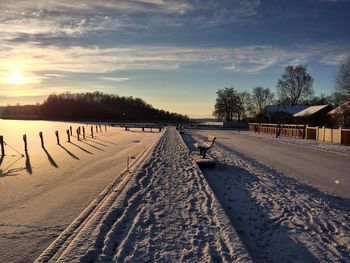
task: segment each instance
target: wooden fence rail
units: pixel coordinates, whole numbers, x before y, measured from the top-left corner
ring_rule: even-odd
[[[274,134],[277,136],[283,136],[296,138],[307,139],[322,141],[340,144],[345,145],[350,145],[350,129],[343,129],[341,128],[335,129],[323,127],[311,127],[306,125],[292,124],[283,124],[261,123],[249,123],[249,131],[253,132],[262,133]]]

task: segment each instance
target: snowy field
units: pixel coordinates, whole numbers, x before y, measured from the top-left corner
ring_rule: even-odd
[[[350,262],[350,200],[346,198],[337,198],[288,176],[269,167],[220,143],[216,143],[210,153],[215,158],[218,164],[216,168],[203,170],[205,176],[225,210],[227,214],[255,262]],[[200,139],[196,131],[184,134],[184,138],[191,149],[194,140]]]
[[[345,194],[340,197],[307,183],[290,174],[284,163],[290,157],[291,151],[296,151],[301,159],[315,158],[315,165],[333,153],[273,141],[224,131],[186,131],[182,138],[172,126],[160,133],[127,132],[119,128],[112,128],[84,141],[73,138],[73,143],[62,142],[63,149],[55,143],[55,137],[48,136],[46,150],[36,146],[36,131],[29,137],[34,139],[27,154],[8,169],[9,161],[18,156],[6,156],[2,161],[0,183],[0,231],[0,262],[31,262],[37,257],[37,262],[253,262],[350,262],[350,200]],[[200,170],[194,162],[193,142],[206,135],[206,132],[215,132],[218,139],[210,154],[218,163],[214,169]],[[282,172],[259,160],[263,156],[284,155],[283,162],[276,166],[287,169]],[[347,155],[336,154],[340,169],[332,168],[339,174],[348,170]],[[16,149],[20,149],[21,143],[16,134],[7,133],[4,139]],[[67,129],[67,123],[53,123],[51,129],[47,129],[44,134],[53,134],[55,128]],[[133,157],[129,171],[124,170],[127,156]],[[302,170],[300,161],[295,161],[291,170]],[[321,170],[326,170],[326,164],[319,164]]]
[[[34,260],[109,184],[116,179],[126,167],[127,157],[130,157],[130,163],[138,156],[151,141],[158,137],[160,133],[141,132],[137,129],[127,132],[120,128],[107,127],[107,132],[102,125],[102,132],[96,133],[96,127],[94,127],[94,139],[90,135],[90,126],[85,125],[87,136],[85,140],[78,141],[76,137],[71,138],[71,143],[67,143],[66,129],[72,126],[74,133],[78,126],[85,124],[60,122],[0,120],[0,134],[4,136],[6,155],[1,161],[0,188],[0,262],[29,262]],[[45,150],[40,146],[39,131],[44,132]],[[28,152],[24,153],[23,134],[27,134],[28,142]],[[61,146],[56,144],[55,130],[59,130]]]

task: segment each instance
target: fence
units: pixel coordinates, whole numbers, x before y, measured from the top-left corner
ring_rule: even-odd
[[[340,144],[345,145],[350,145],[350,129],[343,129],[341,128],[335,129],[323,127],[310,127],[306,125],[290,124],[282,124],[260,123],[249,123],[249,131],[253,132],[273,134],[278,134],[284,136],[304,139],[308,139],[328,142]]]

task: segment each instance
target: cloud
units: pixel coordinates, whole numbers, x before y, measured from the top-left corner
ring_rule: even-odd
[[[74,1],[64,0],[59,1],[53,0],[41,0],[33,1],[19,0],[15,1],[11,0],[3,0],[0,4],[0,8],[4,10],[20,10],[21,13],[33,12],[37,10],[45,10],[55,12],[80,14],[124,12],[133,13],[175,13],[180,14],[184,13],[191,8],[190,1],[172,0],[78,0]]]
[[[281,65],[307,63],[311,61],[317,61],[321,63],[333,65],[339,63],[346,53],[346,49],[336,46],[313,45],[312,47],[294,47],[288,49],[266,45],[258,46],[246,46],[231,48],[204,48],[157,46],[136,46],[105,48],[94,46],[87,47],[73,46],[60,47],[56,46],[41,46],[33,44],[20,44],[13,46],[9,44],[0,44],[0,83],[6,82],[5,77],[9,71],[19,69],[29,75],[36,83],[48,78],[61,77],[70,73],[109,73],[117,71],[136,70],[163,70],[167,71],[176,70],[182,67],[194,67],[199,65],[210,66],[210,68],[223,69],[235,72],[248,73],[258,73],[272,66]],[[123,81],[127,78],[108,78],[103,76],[104,80]]]
[[[102,77],[99,79],[105,80],[118,82],[122,82],[130,79],[126,77]]]
[[[68,37],[80,36],[92,32],[119,31],[124,30],[131,32],[146,28],[150,30],[161,27],[185,27],[204,28],[233,23],[240,23],[245,19],[257,15],[260,4],[259,0],[208,1],[196,0],[132,0],[99,0],[55,1],[51,0],[23,1],[19,0],[15,1],[4,0],[0,2],[0,10],[1,14],[0,23],[0,40],[12,40],[35,36],[44,39],[63,36]]]
[[[62,78],[66,77],[66,75],[53,73],[48,73],[44,74],[44,77],[49,78]]]
[[[194,10],[196,10],[193,15],[193,22],[197,25],[203,28],[213,27],[225,24],[237,23],[240,24],[247,21],[246,19],[254,17],[258,15],[258,11],[261,4],[261,0],[248,0],[242,1],[238,0],[226,1],[208,1],[204,2],[199,0],[195,2],[195,6]]]
[[[345,52],[347,51],[340,52],[336,54],[332,53],[328,54],[328,53],[320,59],[320,61],[322,64],[329,65],[338,65],[342,63],[350,54],[350,49],[349,51]]]

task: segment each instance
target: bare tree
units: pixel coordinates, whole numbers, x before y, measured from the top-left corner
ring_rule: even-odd
[[[337,91],[341,94],[347,96],[345,97],[350,97],[350,55],[348,55],[348,57],[343,60],[339,68],[339,71],[337,76],[336,77],[335,82]]]
[[[273,101],[274,95],[269,89],[270,88],[264,88],[260,86],[256,86],[253,90],[248,102],[249,111],[255,116],[263,111],[267,105]]]
[[[241,92],[237,93],[236,107],[235,114],[236,112],[238,122],[240,122],[245,116],[247,110],[249,98],[250,98],[250,94],[248,92],[244,91],[245,92]]]
[[[217,91],[217,95],[216,102],[214,108],[213,116],[217,117],[218,118],[224,119],[227,121],[232,121],[235,116],[236,116],[239,121],[244,114],[244,109],[245,109],[244,105],[245,99],[244,101],[245,92],[241,93],[237,91],[232,87],[229,88],[220,89]]]
[[[294,105],[298,105],[302,103],[302,101],[311,98],[313,94],[313,79],[311,75],[307,71],[306,65],[300,65],[296,66],[289,66],[285,67],[285,71],[281,79],[278,80],[277,89],[278,96],[281,103],[293,106]]]

